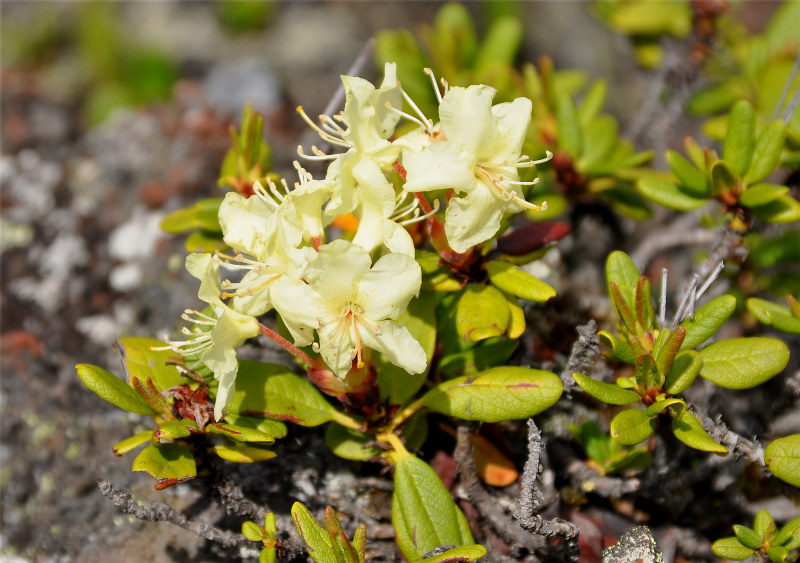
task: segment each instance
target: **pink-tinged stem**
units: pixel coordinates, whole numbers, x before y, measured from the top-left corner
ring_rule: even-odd
[[[260,332],[274,341],[293,355],[302,361],[308,366],[320,369],[323,367],[317,360],[312,358],[296,346],[269,328],[262,324],[259,324]]]

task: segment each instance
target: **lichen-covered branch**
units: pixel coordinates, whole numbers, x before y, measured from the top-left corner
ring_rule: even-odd
[[[537,484],[541,468],[540,460],[543,446],[540,432],[532,418],[528,422],[528,459],[524,467],[521,485],[521,492],[518,505],[512,512],[522,528],[530,532],[550,538],[560,537],[565,540],[566,556],[568,561],[576,561],[579,553],[578,542],[579,528],[573,524],[561,519],[545,520],[536,513],[543,500],[543,495]]]
[[[525,533],[522,529],[514,525],[513,519],[503,511],[497,501],[482,485],[478,479],[472,457],[473,453],[473,448],[470,438],[470,431],[467,426],[461,425],[458,430],[456,447],[454,453],[454,457],[461,482],[469,499],[477,509],[488,521],[494,531],[508,543],[521,545],[532,551],[543,548],[545,544],[544,538]]]
[[[700,421],[708,434],[716,441],[724,446],[732,453],[734,461],[744,458],[750,461],[763,466],[764,464],[763,456],[764,450],[760,443],[756,440],[750,440],[729,429],[726,424],[722,421],[721,416],[717,416],[716,419],[712,419],[704,413],[699,412],[696,407],[691,406],[690,409]]]
[[[226,547],[237,547],[244,546],[253,547],[254,543],[239,533],[219,529],[210,524],[189,520],[186,516],[164,503],[158,502],[153,503],[149,509],[132,500],[131,492],[126,489],[114,489],[110,483],[104,479],[98,479],[98,487],[104,496],[115,504],[122,513],[132,514],[140,520],[151,522],[168,522],[191,532],[202,538],[218,543]]]
[[[599,351],[599,344],[597,336],[597,327],[596,323],[593,319],[584,325],[577,327],[578,339],[573,343],[568,360],[560,375],[564,391],[569,397],[577,386],[571,373],[578,372],[585,372],[592,364]]]

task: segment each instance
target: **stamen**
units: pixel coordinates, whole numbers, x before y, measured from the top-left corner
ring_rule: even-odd
[[[405,226],[425,220],[438,212],[440,205],[439,200],[434,200],[432,208],[430,211],[422,215],[419,214],[420,209],[416,209],[415,214],[413,218],[402,221],[397,222],[400,226]]]
[[[298,145],[297,150],[298,155],[303,158],[307,160],[313,161],[334,160],[339,156],[338,154],[332,155],[326,155],[317,149],[318,154],[314,156],[306,154],[303,149],[302,145]],[[312,151],[317,147],[313,147]]]
[[[417,118],[394,107],[387,101],[385,104],[386,108],[430,131],[431,131],[431,125],[426,121],[424,122]]]
[[[420,123],[429,133],[433,133],[433,124],[432,120],[426,117],[425,115],[417,105],[404,90],[401,89],[401,93],[403,97],[409,104],[414,110],[421,120],[421,122],[413,119],[411,120]]]
[[[423,69],[425,73],[430,76],[432,82],[433,88],[435,92],[438,103],[441,104],[442,102],[442,95],[439,90],[433,71],[427,67]],[[446,93],[447,89],[446,82],[443,79],[443,85]]]
[[[350,148],[350,144],[338,137],[329,133],[321,128],[310,119],[305,112],[302,106],[298,106],[296,111],[307,124],[318,133],[323,140],[332,144],[348,148]]]
[[[230,283],[230,280],[224,280],[229,283],[225,286],[234,289],[243,287],[243,289],[232,292],[222,292],[220,298],[225,299],[231,297],[243,297],[249,295],[262,289],[281,277],[281,274],[276,274],[271,277],[266,279],[255,285],[248,285],[243,282],[234,283]]]

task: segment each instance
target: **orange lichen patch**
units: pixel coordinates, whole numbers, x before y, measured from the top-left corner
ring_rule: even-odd
[[[358,228],[359,222],[357,218],[351,213],[349,213],[342,215],[338,216],[331,224],[336,227],[346,232],[356,232]]]

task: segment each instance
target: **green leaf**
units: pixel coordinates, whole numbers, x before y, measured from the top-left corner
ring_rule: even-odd
[[[411,301],[406,309],[402,312],[397,321],[408,329],[411,334],[421,345],[425,352],[428,366],[430,367],[436,344],[436,306],[435,293],[428,291],[422,291],[419,296]],[[402,404],[415,395],[425,381],[427,374],[427,370],[419,374],[410,374],[387,360],[382,355],[374,355],[378,376],[378,383],[381,395],[381,400],[388,400],[390,404]]]
[[[209,433],[223,436],[238,442],[255,442],[263,444],[270,444],[274,443],[275,439],[273,435],[265,433],[257,429],[244,426],[240,426],[233,424],[217,423],[213,423],[207,426],[205,430]]]
[[[463,292],[458,302],[455,321],[458,333],[461,338],[474,342],[505,333],[511,319],[511,314],[504,295],[496,287],[470,284]]]
[[[120,456],[152,440],[153,438],[153,431],[146,430],[119,442],[111,447],[115,456]]]
[[[765,205],[775,200],[789,192],[789,188],[781,185],[769,184],[762,183],[750,186],[745,191],[739,198],[739,203],[745,207],[756,207]]]
[[[765,548],[765,552],[771,562],[778,563],[785,562],[790,553],[789,550],[781,546],[770,546]]]
[[[761,536],[752,529],[748,527],[736,524],[732,526],[736,537],[742,545],[754,550],[760,549],[761,545]]]
[[[242,533],[248,540],[254,541],[261,542],[264,536],[263,531],[255,522],[249,521],[245,521],[242,525]]]
[[[736,298],[730,295],[724,295],[717,298],[695,311],[693,318],[687,319],[680,324],[686,329],[686,335],[681,345],[681,350],[693,349],[702,344],[714,335],[734,312],[736,307]]]
[[[189,381],[182,377],[174,365],[167,365],[167,362],[183,359],[172,350],[154,350],[150,348],[165,348],[164,342],[153,338],[125,337],[118,340],[118,345],[122,358],[123,367],[130,384],[132,377],[136,377],[143,382],[150,378],[158,390],[162,392],[172,387],[178,386]]]
[[[633,365],[636,361],[636,357],[630,344],[613,334],[607,331],[599,331],[598,336],[599,343],[612,351],[606,353],[604,357],[610,360],[615,360],[624,362]]]
[[[672,428],[675,436],[682,442],[692,448],[700,450],[714,453],[721,456],[727,456],[729,452],[725,447],[715,441],[709,436],[696,416],[686,409],[681,417],[676,417],[672,419]]]
[[[169,214],[162,220],[161,229],[171,234],[178,234],[199,228],[207,230],[214,233],[221,233],[221,229],[218,221],[218,210],[224,198],[208,198],[196,202],[192,206],[177,210]]]
[[[476,544],[449,549],[443,553],[423,559],[418,560],[418,563],[445,563],[468,562],[475,561],[487,555],[486,547]]]
[[[631,404],[640,400],[640,396],[635,392],[631,390],[623,388],[615,384],[601,382],[583,374],[577,373],[572,373],[573,377],[580,387],[590,395],[608,404],[621,405],[626,405]]]
[[[635,301],[635,294],[639,279],[641,275],[638,269],[628,255],[620,251],[613,251],[607,258],[605,269],[609,295],[612,293],[611,286],[611,282],[615,283],[619,289],[629,309],[632,309]]]
[[[240,444],[218,444],[211,448],[216,455],[225,460],[237,463],[252,463],[269,460],[277,456],[276,452],[257,447]]]
[[[593,120],[584,127],[585,144],[582,156],[575,164],[575,168],[579,171],[588,173],[596,164],[606,164],[614,149],[618,139],[618,128],[617,121],[612,117],[608,115],[601,115]]]
[[[295,502],[292,507],[291,512],[294,523],[298,533],[311,559],[316,563],[337,563],[330,534],[326,529],[322,527],[306,507],[299,502]]]
[[[607,93],[607,83],[603,80],[595,80],[582,99],[580,107],[578,111],[579,116],[579,120],[582,126],[586,127],[589,123],[600,111],[604,105]]]
[[[655,316],[652,304],[649,278],[643,276],[638,280],[635,296],[635,314],[637,323],[641,330],[636,332],[641,335],[641,331],[650,332],[654,327]]]
[[[683,400],[676,398],[667,398],[655,402],[648,407],[644,412],[650,417],[654,417],[663,412],[668,408],[674,405],[681,405],[675,409],[679,412],[683,412],[686,408]]]
[[[555,296],[556,292],[552,287],[537,278],[507,262],[497,260],[488,262],[486,267],[491,283],[501,290],[523,299],[538,302],[544,302]]]
[[[789,194],[780,196],[769,203],[765,205],[752,208],[754,214],[761,220],[768,223],[788,223],[800,220],[800,203]]]
[[[792,334],[800,334],[800,317],[795,316],[792,312],[790,308],[758,298],[750,298],[747,302],[747,308],[761,323]]]
[[[761,510],[755,515],[753,528],[755,533],[758,535],[762,542],[768,541],[768,543],[772,543],[775,527],[774,519],[767,510]]]
[[[143,449],[133,461],[132,468],[134,472],[140,471],[148,473],[158,480],[186,480],[196,476],[196,467],[194,457],[188,447],[179,443],[165,443],[163,444],[152,444]]]
[[[785,125],[782,121],[778,120],[770,123],[762,132],[758,137],[755,146],[752,163],[744,179],[749,184],[753,184],[761,181],[769,176],[775,169],[778,163],[785,143],[786,133],[786,129]]]
[[[192,419],[184,419],[182,420],[169,420],[159,424],[153,434],[155,440],[163,439],[174,440],[190,436],[194,432],[198,431],[198,426]]]
[[[506,420],[527,418],[539,413],[556,403],[561,395],[563,388],[559,377],[551,372],[512,366],[494,367],[474,377],[461,377],[441,383],[426,393],[422,400],[424,405],[435,411],[468,420],[477,420],[487,422],[497,422]]]
[[[221,239],[220,235],[214,232],[202,230],[198,230],[191,233],[187,238],[185,242],[185,248],[187,252],[192,253],[196,252],[207,253],[213,253],[217,251],[224,252],[228,247]]]
[[[711,166],[712,191],[712,195],[716,196],[722,193],[733,191],[737,188],[737,177],[729,165],[723,160],[719,160]]]
[[[723,147],[723,158],[732,168],[735,173],[740,176],[744,175],[750,167],[755,147],[755,109],[751,103],[745,100],[741,100],[734,105],[731,111],[726,135]]]
[[[139,394],[123,381],[105,369],[88,364],[80,364],[76,366],[79,377],[86,387],[103,399],[122,409],[141,415],[151,415],[156,413]]]
[[[626,331],[633,347],[633,335],[639,334],[636,328],[636,322],[630,305],[626,300],[616,283],[612,281],[613,282],[609,282],[610,288],[610,292],[609,296],[612,304],[612,308],[615,312],[618,318],[618,322],[621,326],[621,331]]]
[[[754,555],[754,550],[746,547],[735,537],[728,537],[715,541],[712,545],[712,550],[717,556],[736,561],[743,561]]]
[[[286,424],[280,421],[257,416],[238,415],[228,411],[224,419],[234,426],[257,431],[274,439],[284,438],[287,433],[287,429]]]
[[[751,337],[726,340],[714,343],[699,352],[704,362],[700,372],[702,377],[722,387],[732,389],[746,389],[760,385],[784,369],[789,359],[789,351],[787,345],[781,341],[773,338],[759,337]]]
[[[697,198],[704,199],[708,199],[710,196],[709,180],[704,168],[700,170],[677,152],[669,149],[666,153],[666,158],[674,174],[682,183],[684,187],[683,192],[687,195]]]
[[[766,448],[764,454],[764,459],[768,469],[778,478],[796,487],[800,487],[800,434],[796,434],[777,439],[770,443]]]
[[[574,101],[569,94],[564,94],[557,99],[556,114],[558,137],[559,146],[573,159],[577,159],[582,154],[583,146],[582,130]]]
[[[360,563],[365,563],[366,553],[366,542],[367,530],[366,525],[362,523],[357,527],[353,538],[352,545],[358,555]]]
[[[227,410],[235,414],[256,414],[305,426],[316,426],[334,419],[337,413],[332,406],[313,385],[284,366],[243,360],[239,366],[236,389]]]
[[[381,450],[375,446],[366,444],[374,444],[374,436],[353,430],[347,428],[336,423],[329,423],[326,428],[324,440],[329,449],[336,455],[342,458],[357,461],[364,461],[380,455]]]
[[[656,178],[641,178],[636,185],[637,191],[647,198],[665,207],[680,211],[688,211],[700,208],[710,201],[703,197],[696,197],[689,193],[682,191],[679,186],[669,181]]]
[[[276,563],[277,559],[276,549],[273,547],[267,547],[262,549],[259,555],[259,563]]]
[[[775,545],[785,545],[800,529],[800,516],[797,516],[784,525],[775,535],[773,541]]]
[[[514,17],[504,17],[495,21],[490,28],[477,54],[474,67],[478,73],[493,63],[500,63],[505,66],[511,65],[519,48],[523,32],[521,21]]]
[[[635,445],[641,443],[652,435],[655,429],[655,420],[647,415],[644,410],[632,408],[621,411],[613,418],[610,425],[610,433],[612,438],[617,442],[623,445]]]
[[[662,346],[656,346],[653,353],[656,360],[658,372],[662,374],[668,373],[678,352],[685,338],[686,330],[684,326],[679,326],[673,331],[669,332],[669,329],[662,329],[662,333],[658,333],[660,338],[665,331],[667,335],[664,339]]]
[[[692,385],[698,375],[703,364],[703,360],[699,353],[693,350],[686,350],[677,355],[664,381],[664,390],[671,395],[677,395],[682,393]]]
[[[465,519],[447,490],[433,469],[421,460],[410,454],[399,460],[395,468],[394,489],[392,504],[392,521],[396,534],[396,542],[405,558],[410,561],[416,561],[424,555],[440,545],[449,545],[462,546],[475,543],[467,527],[466,531],[460,522]]]

